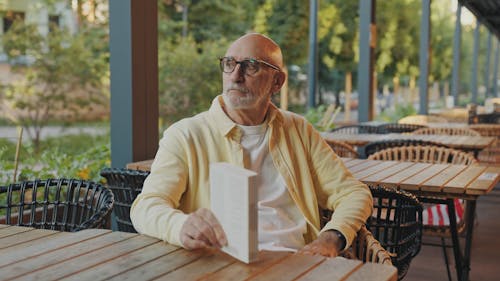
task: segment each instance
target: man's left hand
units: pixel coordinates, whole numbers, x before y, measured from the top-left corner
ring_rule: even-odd
[[[330,231],[326,231],[321,233],[319,237],[315,240],[301,249],[297,252],[298,254],[313,255],[320,255],[328,257],[336,257],[342,249],[340,248],[343,243],[336,233]]]

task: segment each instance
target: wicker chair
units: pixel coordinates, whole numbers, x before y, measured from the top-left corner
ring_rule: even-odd
[[[346,258],[360,260],[364,262],[369,262],[390,265],[392,265],[392,256],[380,243],[366,227],[367,226],[362,226],[358,232],[350,247],[346,250],[339,254]],[[320,210],[321,214],[321,228],[331,219],[332,211],[328,210]]]
[[[377,131],[379,134],[396,133],[409,133],[421,128],[425,128],[428,126],[415,124],[393,123],[386,123],[388,124],[384,124],[377,126]]]
[[[400,124],[409,124],[422,125],[426,125],[429,123],[448,123],[448,120],[442,117],[430,115],[411,115],[402,118],[397,122]]]
[[[405,147],[395,147],[382,150],[370,155],[367,159],[378,160],[395,160],[413,162],[436,163],[445,163],[469,165],[473,165],[478,162],[472,155],[465,152],[445,147],[431,146],[407,146]],[[448,277],[451,281],[451,275],[449,270],[448,255],[447,257],[445,238],[451,238],[450,225],[442,225],[424,224],[424,235],[433,236],[437,236],[441,238],[441,245],[447,269]],[[444,209],[442,204],[446,204],[448,208],[455,211],[458,208],[465,210],[465,202],[459,199],[441,200],[422,197],[421,201],[425,202],[440,203],[436,205],[432,205],[426,208],[423,214],[431,212],[432,208]],[[458,215],[459,220],[457,223],[457,230],[460,234],[464,230],[467,222],[465,220],[468,214],[463,214],[461,219]],[[452,246],[456,248],[457,244]]]
[[[390,140],[384,140],[371,142],[365,145],[363,153],[364,157],[365,158],[381,150],[394,147],[409,146],[413,145],[414,146],[421,145],[419,146],[435,145],[433,146],[447,147],[441,144],[430,141],[410,139],[392,139]]]
[[[406,274],[408,270],[412,259],[419,253],[422,242],[422,206],[417,198],[411,194],[404,191],[400,191],[379,186],[370,186],[374,204],[372,216],[367,220],[367,227],[384,248],[391,254],[392,264],[398,268],[398,279],[401,280]]]
[[[359,158],[359,155],[357,151],[350,145],[341,141],[331,140],[326,140],[326,141],[338,156],[343,157],[355,158]]]
[[[411,134],[424,135],[453,135],[472,136],[479,136],[481,135],[477,132],[473,130],[466,128],[452,128],[454,127],[442,128],[435,127],[433,128],[424,128],[416,130]]]
[[[487,124],[500,124],[500,112],[492,112],[494,113],[478,114],[477,114],[473,120],[473,122],[469,121],[470,124],[474,123]]]
[[[4,224],[73,232],[90,228],[101,228],[107,226],[107,216],[113,206],[114,201],[112,191],[99,184],[85,180],[69,179],[47,179],[43,180],[25,181],[0,187],[0,195],[4,195],[0,201],[0,223]]]
[[[481,136],[494,137],[496,138],[494,142],[488,147],[479,152],[477,157],[479,161],[485,163],[498,165],[500,162],[500,124],[473,124],[468,126],[469,128],[480,133]]]
[[[131,205],[142,189],[145,178],[150,174],[146,171],[132,170],[121,168],[106,168],[100,171],[100,175],[106,179],[108,187],[113,191],[115,198],[114,216],[119,231],[132,232],[137,232],[133,226],[130,217],[130,211]]]
[[[344,251],[341,255],[347,258],[356,259],[366,262],[379,263],[379,264],[392,265],[391,255],[380,243],[366,227],[367,226],[362,226],[360,230],[359,230],[355,239],[348,250]]]
[[[344,126],[333,129],[331,132],[341,133],[348,134],[373,134],[377,133],[377,126],[365,125],[346,125],[348,126]]]
[[[368,159],[377,160],[392,160],[412,162],[437,163],[444,163],[468,165],[477,163],[477,161],[471,154],[455,149],[437,146],[427,145],[424,146],[414,145],[409,146],[395,147],[381,150],[369,156]]]
[[[407,273],[412,258],[416,256],[420,250],[422,241],[422,206],[416,197],[408,192],[385,188],[380,186],[370,186],[370,190],[372,194],[374,202],[374,209],[371,217],[367,220],[366,225],[358,233],[358,238],[353,243],[348,251],[342,254],[346,257],[355,258],[365,261],[392,264],[398,268],[398,279],[401,280]],[[364,239],[359,239],[359,236],[365,227],[373,238],[375,249],[363,247]],[[328,210],[322,210],[321,216],[322,226],[330,220],[332,212]],[[388,256],[390,261],[386,261]]]

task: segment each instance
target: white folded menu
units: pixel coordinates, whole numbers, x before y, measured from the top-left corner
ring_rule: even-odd
[[[255,183],[256,173],[250,170],[227,163],[214,163],[210,165],[210,181],[211,209],[222,226],[227,237],[228,245],[222,248],[223,251],[236,258],[246,263],[250,263],[256,260],[258,255],[257,208],[257,189]]]

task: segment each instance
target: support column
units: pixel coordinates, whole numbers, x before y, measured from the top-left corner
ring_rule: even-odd
[[[317,18],[318,4],[318,0],[310,0],[310,9],[309,20],[310,18],[309,27],[309,54],[308,77],[309,92],[308,99],[308,108],[314,108],[316,105],[317,79],[318,75],[317,59],[318,57],[317,52]]]
[[[454,36],[453,47],[453,65],[452,74],[451,89],[451,93],[453,97],[453,106],[457,106],[459,101],[460,83],[459,85],[460,75],[460,63],[461,41],[461,11],[462,5],[457,2],[456,19]]]
[[[123,167],[130,162],[154,158],[158,145],[159,128],[158,123],[158,66],[157,43],[157,1],[127,0],[109,0],[110,28],[110,60],[111,82],[111,158],[113,167]]]
[[[430,4],[431,0],[422,0],[422,11],[420,31],[420,45],[419,66],[420,70],[419,83],[420,98],[419,107],[419,114],[426,115],[428,114],[428,105],[429,101],[428,94],[428,80],[430,60]]]
[[[490,87],[490,62],[491,58],[492,40],[492,34],[488,29],[488,35],[487,48],[485,64],[485,70],[484,83],[486,90],[485,95],[485,99],[486,99],[491,96]]]
[[[496,47],[494,63],[493,83],[493,94],[492,92],[493,97],[500,97],[499,93],[498,92],[498,82],[499,78],[498,73],[498,68],[500,52],[500,42],[497,38],[496,43]]]
[[[373,107],[374,101],[372,93],[373,86],[374,58],[374,51],[376,44],[376,33],[375,8],[376,4],[375,0],[359,0],[360,37],[359,44],[359,52],[358,75],[357,88],[359,95],[358,118],[358,122],[365,122],[373,120],[374,114]]]
[[[477,104],[478,88],[478,84],[477,80],[478,74],[477,75],[478,65],[478,60],[480,33],[480,27],[481,23],[477,18],[476,20],[476,26],[474,34],[474,38],[473,59],[472,65],[471,82],[471,91],[472,95],[471,99],[471,103],[476,104]]]

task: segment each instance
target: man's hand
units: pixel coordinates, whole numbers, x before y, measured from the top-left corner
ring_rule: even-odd
[[[315,240],[301,249],[297,252],[298,254],[313,255],[320,255],[328,257],[336,257],[340,252],[343,248],[341,248],[344,241],[342,241],[334,231],[326,231],[321,233],[319,237]]]
[[[221,225],[210,210],[203,208],[190,214],[181,229],[180,236],[180,240],[186,249],[192,249],[213,247],[218,248],[227,245],[227,239]]]

